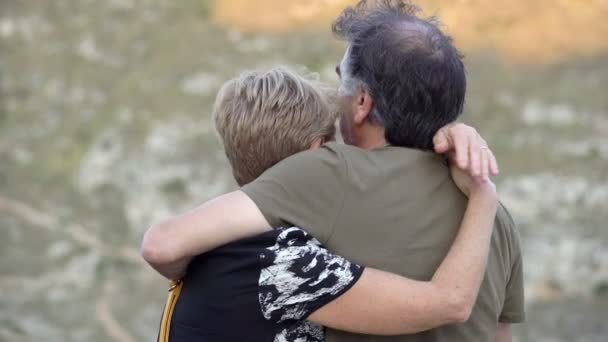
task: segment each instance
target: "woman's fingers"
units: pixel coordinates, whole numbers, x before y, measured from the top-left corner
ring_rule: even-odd
[[[453,123],[442,128],[434,138],[435,151],[441,154],[442,150],[449,153],[453,162],[455,160],[457,167],[463,170],[467,170],[470,175],[481,181],[488,181],[489,177],[498,175],[499,171],[498,164],[494,154],[489,148],[486,142],[474,128],[461,123]]]
[[[488,152],[490,160],[490,168],[492,176],[497,176],[499,173],[499,169],[498,164],[496,158],[494,154],[491,150],[488,150]]]
[[[481,150],[480,162],[481,172],[481,180],[485,182],[489,180],[490,169],[489,152],[489,148],[485,147],[482,147]]]
[[[481,147],[479,141],[474,137],[469,136],[469,149],[470,153],[469,158],[469,171],[472,176],[477,177],[481,175]]]

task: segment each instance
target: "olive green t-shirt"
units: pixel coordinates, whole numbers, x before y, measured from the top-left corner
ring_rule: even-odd
[[[365,150],[342,144],[330,143],[317,150],[302,152],[280,162],[242,190],[253,200],[274,228],[293,225],[301,227],[318,239],[330,250],[356,263],[392,272],[420,280],[430,280],[435,271],[448,252],[462,220],[467,201],[452,181],[449,170],[442,157],[433,154],[410,149],[389,146],[375,150]],[[524,320],[523,279],[522,260],[518,235],[512,219],[504,207],[500,206],[496,218],[487,270],[470,320],[465,324],[450,325],[411,335],[395,336],[374,336],[354,334],[327,329],[326,342],[379,341],[493,341],[498,322],[515,323]]]

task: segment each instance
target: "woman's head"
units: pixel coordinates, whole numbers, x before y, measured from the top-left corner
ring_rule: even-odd
[[[294,154],[317,146],[326,141],[334,140],[336,115],[333,105],[333,92],[329,87],[310,77],[304,77],[284,67],[277,67],[265,72],[248,71],[225,83],[218,93],[213,111],[215,126],[223,142],[226,155],[230,161],[235,179],[240,186],[252,181],[278,162]]]

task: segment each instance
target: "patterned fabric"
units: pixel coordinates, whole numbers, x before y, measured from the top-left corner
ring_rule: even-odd
[[[281,228],[274,245],[268,248],[260,255],[260,259],[263,263],[259,280],[259,299],[262,312],[266,320],[289,326],[277,334],[274,342],[311,342],[324,341],[324,332],[321,326],[304,321],[314,311],[336,298],[350,288],[362,273],[362,267],[333,254],[321,246],[320,242],[304,231],[296,227]]]
[[[321,342],[325,341],[324,331],[323,327],[317,324],[306,321],[304,321],[299,324],[297,324],[289,329],[285,329],[276,335],[274,342]]]

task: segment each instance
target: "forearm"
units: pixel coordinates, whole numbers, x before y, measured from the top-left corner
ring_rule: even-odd
[[[512,342],[512,331],[511,324],[505,323],[499,323],[496,336],[494,340],[494,342]]]
[[[383,335],[395,335],[416,333],[454,322],[454,314],[449,314],[449,310],[453,311],[440,295],[440,291],[432,282],[419,281],[371,268],[366,268],[361,277],[351,289],[338,298],[319,309],[309,317],[310,321],[335,329],[364,334]]]
[[[486,268],[497,205],[496,191],[487,191],[483,190],[471,195],[460,229],[446,257],[435,273],[431,281],[437,288],[441,297],[445,302],[454,304],[456,308],[464,310],[459,316],[468,318],[476,300]]]

